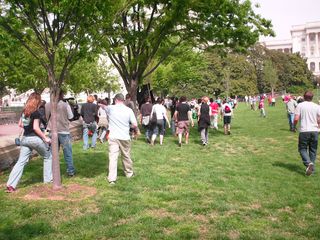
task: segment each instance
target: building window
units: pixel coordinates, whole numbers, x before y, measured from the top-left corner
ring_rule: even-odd
[[[310,71],[314,72],[315,70],[315,62],[310,62]]]
[[[309,38],[310,41],[315,41],[315,33],[310,33]]]
[[[301,42],[305,42],[305,38],[301,38]]]
[[[314,54],[314,46],[311,46],[310,51],[310,55],[313,56]]]

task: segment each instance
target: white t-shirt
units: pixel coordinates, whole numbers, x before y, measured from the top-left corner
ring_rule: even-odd
[[[300,103],[295,110],[295,114],[300,116],[300,132],[315,132],[319,131],[318,122],[318,118],[320,118],[320,106],[312,102],[306,101],[301,103]]]
[[[163,119],[166,114],[166,110],[164,106],[160,104],[155,104],[152,109],[152,112],[151,117],[154,111],[155,112],[157,117],[157,120],[159,120]]]
[[[231,105],[228,103],[224,103],[226,104],[223,104],[221,108],[221,113],[222,111],[223,116],[232,116],[232,112],[233,112]],[[228,106],[229,107],[231,111],[228,113],[225,112],[225,107]]]
[[[137,121],[133,112],[132,109],[131,109],[123,104],[117,104],[115,105],[111,105],[106,107],[106,112],[109,119],[109,128],[110,132],[109,137],[111,139],[126,140],[130,140],[130,137],[129,133],[130,125],[134,125],[137,126]]]

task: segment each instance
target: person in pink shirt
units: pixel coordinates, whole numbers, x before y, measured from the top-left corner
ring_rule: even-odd
[[[264,98],[261,98],[260,102],[259,102],[260,116],[265,118],[266,116],[264,105]]]
[[[210,98],[210,103],[209,105],[211,110],[210,121],[211,128],[213,128],[217,130],[218,130],[218,119],[219,111],[219,107],[218,103],[213,100],[213,98]]]

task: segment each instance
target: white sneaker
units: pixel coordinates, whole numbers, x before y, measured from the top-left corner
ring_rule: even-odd
[[[309,164],[306,170],[306,175],[309,176],[313,173],[314,168],[314,164],[313,163],[309,163]]]

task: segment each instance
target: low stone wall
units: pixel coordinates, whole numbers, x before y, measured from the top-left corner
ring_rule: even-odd
[[[20,147],[16,146],[14,141],[17,136],[16,135],[12,135],[12,136],[1,137],[0,146],[0,172],[13,166],[17,160],[19,156],[20,151]],[[74,141],[78,140],[82,138],[82,122],[83,121],[79,120],[77,121],[71,122],[70,131],[73,141]]]

